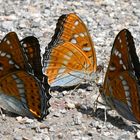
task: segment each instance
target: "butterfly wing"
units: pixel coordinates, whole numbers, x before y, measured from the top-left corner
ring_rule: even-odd
[[[20,43],[16,33],[15,32],[11,32],[9,33],[5,36],[1,42],[0,47],[0,51],[3,52],[1,55],[5,55],[3,54],[5,53],[12,56],[13,61],[19,66],[14,65],[16,66],[15,67],[23,69],[30,70],[30,67],[26,60],[25,56],[23,55],[22,50],[20,46]]]
[[[45,90],[41,82],[32,75],[28,73],[27,64],[26,58],[23,53],[18,39],[17,36],[14,32],[10,32],[12,33],[7,34],[5,38],[2,41],[0,45],[0,99],[2,103],[1,106],[2,108],[6,108],[7,110],[15,113],[18,114],[30,117],[35,117],[41,119],[45,116],[47,115],[47,110],[49,106],[48,99],[49,101],[50,97],[48,91],[49,90]]]
[[[58,19],[58,23],[57,23],[54,36],[53,35],[52,40],[48,45],[48,46],[45,50],[45,52],[43,56],[43,60],[44,68],[47,64],[46,63],[51,57],[48,56],[52,53],[49,52],[57,47],[57,46],[62,44],[66,42],[70,42],[71,43],[80,49],[89,60],[91,64],[90,65],[92,69],[91,71],[91,68],[89,72],[92,77],[92,75],[96,70],[96,56],[94,46],[92,40],[88,31],[88,30],[83,22],[76,14],[72,13],[67,15],[63,15]],[[64,82],[59,80],[58,84],[59,86],[59,82]],[[79,80],[77,80],[78,81],[74,83],[78,83]],[[82,76],[83,77],[86,75]],[[48,78],[50,79],[49,76]],[[71,78],[70,81],[72,80]],[[76,76],[75,79],[76,80]],[[64,84],[63,86],[65,86]]]
[[[49,78],[49,84],[52,86],[73,86],[84,80],[83,79],[90,73],[86,73],[92,71],[92,65],[91,63],[85,54],[75,45],[69,42],[65,42],[67,43],[60,44],[53,49],[52,50],[50,53],[49,57],[51,57],[44,63],[47,64],[44,68],[45,68],[45,73]]]
[[[34,118],[34,117],[42,119],[47,113],[46,99],[44,91],[39,82],[31,75],[24,71],[17,71],[10,73],[7,75],[0,78],[0,93],[1,107],[9,111],[13,112],[17,114]]]
[[[34,71],[34,74],[37,78],[38,76],[38,79],[42,80],[43,75],[42,70],[41,60],[40,51],[41,53],[40,49],[40,45],[37,38],[33,37],[34,36],[31,36],[27,37],[20,41],[22,47],[24,51],[24,54],[27,55],[28,63],[31,64],[32,67]]]
[[[46,91],[47,93],[49,88],[48,81],[48,79],[46,75],[43,74],[42,70],[41,57],[40,52],[41,54],[40,46],[39,42],[37,38],[33,36],[29,36],[25,38],[20,41],[21,45],[23,49],[24,53],[26,56],[28,62],[31,66],[35,77],[37,77],[41,82],[42,80],[42,84],[43,84]]]
[[[110,106],[116,109],[121,115],[130,120],[137,121],[135,120],[140,120],[140,118],[138,114],[140,114],[139,101],[139,91],[138,87],[139,69],[139,62],[138,57],[137,57],[135,48],[132,35],[131,34],[127,29],[124,29],[118,34],[114,42],[113,48],[112,48],[110,60],[109,65],[107,70],[103,87],[103,93],[102,95]]]

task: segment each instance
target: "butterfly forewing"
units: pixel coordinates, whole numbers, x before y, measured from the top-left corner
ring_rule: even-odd
[[[30,36],[28,37],[27,37],[20,41],[21,44],[23,48],[25,56],[26,55],[27,55],[28,61],[28,63],[30,63],[32,67],[32,68],[34,71],[34,75],[40,80],[42,80],[43,76],[42,70],[41,59],[40,52],[41,52],[39,43],[37,39],[38,38],[32,37],[34,36]]]
[[[11,32],[7,34],[1,42],[0,46],[0,50],[1,52],[6,52],[6,54],[11,55],[13,60],[19,67],[23,69],[27,68],[28,66],[26,62],[26,60],[22,53],[22,49],[21,49],[19,40],[15,32]],[[2,55],[4,53],[1,53],[1,54]]]
[[[54,37],[53,37],[51,42],[50,43],[48,47],[51,48],[55,46],[55,44],[58,44],[64,42],[70,42],[74,44],[78,44],[79,48],[83,51],[90,60],[93,65],[93,70],[96,71],[96,55],[94,47],[94,45],[91,38],[87,28],[86,27],[82,20],[75,14],[72,13],[67,15],[62,15],[59,19],[57,25]]]

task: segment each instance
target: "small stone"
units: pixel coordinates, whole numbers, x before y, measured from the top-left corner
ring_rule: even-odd
[[[56,117],[60,117],[61,114],[59,112],[55,112],[53,116]]]
[[[24,137],[23,135],[22,140],[30,140],[30,138],[27,138],[25,135]]]
[[[106,136],[110,136],[110,132],[104,132],[105,137]]]
[[[14,136],[14,138],[12,139],[17,140],[22,140],[22,136]]]
[[[41,140],[43,139],[39,136],[35,136],[31,139],[34,140]]]
[[[77,114],[77,115],[73,117],[74,124],[76,125],[80,125],[82,123],[81,118],[82,118],[82,114],[80,113]]]
[[[40,128],[41,127],[36,127],[35,129],[36,133],[41,133],[42,132]]]
[[[93,86],[88,86],[87,89],[88,91],[92,91],[94,88]]]
[[[87,132],[88,137],[89,136],[93,136],[94,135],[92,131],[88,131],[90,132]]]
[[[34,120],[32,119],[27,118],[25,122],[25,123],[29,124],[34,122]]]
[[[68,94],[68,91],[62,91],[63,96],[64,95]]]
[[[63,134],[61,133],[59,133],[58,136],[59,139],[62,139],[63,138]]]
[[[74,109],[75,108],[75,104],[69,102],[66,104],[66,108],[69,109]]]
[[[66,114],[67,111],[64,109],[63,109],[59,111],[61,112],[59,113]]]
[[[19,122],[22,122],[23,121],[23,117],[22,116],[18,116],[17,118],[16,116],[16,120]]]
[[[50,127],[49,130],[51,132],[55,132],[55,129],[52,127]]]
[[[71,131],[71,134],[74,136],[78,136],[79,135],[79,131]]]
[[[82,89],[78,89],[77,92],[80,93],[80,94],[85,92],[86,91]]]
[[[136,138],[139,139],[140,139],[140,132],[139,130],[136,134]]]

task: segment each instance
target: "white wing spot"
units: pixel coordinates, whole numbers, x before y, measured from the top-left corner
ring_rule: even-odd
[[[117,70],[116,69],[116,67],[114,67],[110,66],[109,69],[111,71]]]
[[[119,62],[122,66],[123,62],[121,59]]]
[[[116,56],[119,54],[119,51],[116,49],[115,48],[114,53]]]
[[[3,70],[3,67],[1,65],[0,70]]]
[[[125,71],[126,69],[126,67],[123,63],[123,67]]]
[[[13,65],[18,69],[20,68],[17,64]]]
[[[124,79],[123,76],[120,75],[119,77],[122,81]]]
[[[79,21],[76,20],[74,24],[76,27],[79,23]]]
[[[4,52],[3,51],[0,55],[3,56],[5,56],[7,54]]]
[[[22,84],[17,84],[17,87],[20,88],[24,88],[24,84],[20,83]]]
[[[122,41],[120,37],[118,37],[119,42],[122,43]]]
[[[15,63],[13,62],[15,61],[9,60],[9,64],[11,64],[11,65]]]
[[[15,80],[17,84],[21,84],[23,82],[19,79],[15,79]]]
[[[68,63],[68,61],[63,61],[63,62],[66,66]]]
[[[86,36],[83,34],[85,33],[83,33],[78,34],[82,37]]]
[[[25,91],[23,87],[22,89],[18,89],[18,90],[20,94],[25,93]]]
[[[72,52],[68,52],[68,56],[72,56],[74,54]]]
[[[122,57],[121,53],[119,53],[118,56],[120,59]]]
[[[126,80],[122,80],[122,84],[123,86],[127,85],[127,81]]]
[[[128,98],[130,97],[130,92],[129,91],[125,91],[125,95],[127,99]]]
[[[74,39],[71,39],[71,43],[76,44],[77,43],[76,39],[72,38]]]
[[[24,47],[26,48],[27,46],[28,45],[24,43],[23,46]]]
[[[6,54],[7,59],[8,58],[11,58],[11,55],[10,54]]]
[[[127,91],[129,90],[129,86],[125,85],[127,86],[124,86],[124,90]]]
[[[78,34],[74,34],[74,38],[76,38],[80,36]]]
[[[6,42],[9,46],[11,44],[9,40],[6,41]]]
[[[90,51],[91,49],[91,47],[85,47],[81,49],[84,51]]]

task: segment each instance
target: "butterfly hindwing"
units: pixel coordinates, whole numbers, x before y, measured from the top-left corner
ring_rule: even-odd
[[[72,86],[81,81],[86,77],[86,74],[91,74],[85,72],[92,72],[92,65],[88,58],[87,57],[78,47],[73,44],[69,42],[68,42],[59,45],[53,49],[52,50],[49,57],[51,58],[45,63],[48,65],[44,66],[48,68],[44,71],[47,73],[45,73],[49,78],[49,84],[50,82],[52,86],[57,86],[57,85],[61,86],[65,85],[66,87],[67,85]]]
[[[1,78],[0,77],[0,81],[1,91],[5,93],[5,98],[13,97],[14,97],[12,102],[10,103],[14,106],[13,108],[17,105],[15,112],[16,114],[17,112],[20,116],[21,115],[28,116],[26,115],[29,114],[31,114],[27,117],[31,117],[32,118],[33,116],[38,118],[42,118],[44,117],[46,113],[45,110],[46,112],[45,106],[46,108],[46,99],[44,91],[43,91],[40,83],[31,75],[26,72],[22,71],[15,71]],[[20,108],[18,108],[18,106],[20,107],[23,105],[22,109]],[[5,89],[5,84],[8,87],[6,88]],[[27,114],[25,114],[24,115],[25,111]],[[16,102],[18,99],[18,103]],[[31,113],[28,112],[30,111]],[[18,109],[18,113],[17,111]]]

